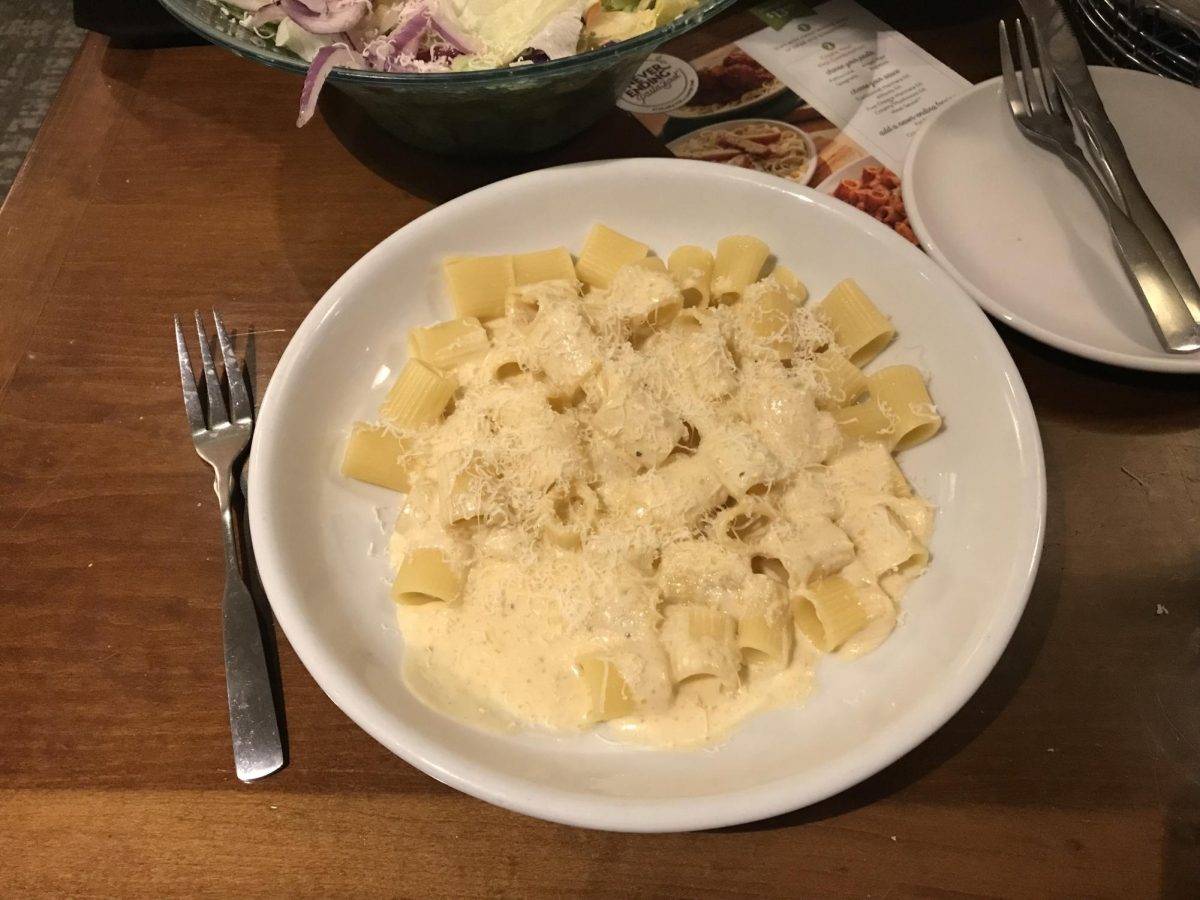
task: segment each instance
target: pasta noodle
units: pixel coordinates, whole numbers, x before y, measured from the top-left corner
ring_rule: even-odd
[[[776,265],[771,273],[771,278],[782,287],[797,305],[802,304],[808,300],[808,290],[804,283],[785,265]]]
[[[403,461],[410,443],[389,427],[357,422],[352,428],[344,453],[341,470],[344,476],[397,491],[406,492],[411,486],[408,469]]]
[[[576,279],[574,263],[568,250],[562,247],[542,251],[520,254],[513,256],[514,278],[515,284],[519,286],[554,280],[565,280],[573,283]]]
[[[768,347],[781,359],[791,359],[795,346],[790,331],[790,326],[797,304],[782,288],[767,288],[747,298],[740,308],[747,326],[755,336],[763,339]]]
[[[587,236],[576,269],[579,279],[587,285],[602,288],[606,287],[621,267],[637,262],[647,256],[649,249],[646,245],[625,236],[599,223],[593,227]]]
[[[467,318],[447,321],[425,328],[414,328],[409,332],[408,343],[410,358],[421,360],[442,371],[450,371],[467,362],[486,354],[490,346],[489,338],[477,319]]]
[[[928,563],[928,555],[923,545],[909,533],[904,524],[888,506],[880,504],[852,509],[841,519],[841,526],[855,544],[860,562],[871,576],[876,577],[893,572],[902,572],[912,569],[922,569]]]
[[[547,539],[564,548],[580,548],[583,541],[598,513],[599,501],[594,491],[586,485],[577,485],[567,494],[546,497],[547,508],[544,514],[543,533]]]
[[[772,622],[764,614],[752,614],[744,617],[737,623],[737,647],[744,652],[758,654],[771,665],[781,667],[786,664],[790,655],[792,638],[790,621],[781,617]]]
[[[849,404],[861,397],[868,390],[868,383],[866,378],[858,367],[854,365],[837,349],[829,349],[817,356],[816,363],[821,375],[828,387],[828,397],[831,404],[841,406]]]
[[[644,270],[661,274],[667,274],[668,271],[666,262],[659,257],[653,256],[648,256],[631,264]]]
[[[506,292],[516,284],[513,258],[509,256],[490,256],[486,257],[460,257],[447,259],[443,266],[452,304],[459,317],[464,318],[490,319],[504,315]]]
[[[398,427],[412,427],[432,424],[441,417],[455,390],[454,382],[440,374],[428,364],[418,359],[409,359],[381,406],[380,415],[387,422]]]
[[[699,677],[712,677],[729,689],[736,688],[740,664],[739,647],[735,639],[737,624],[733,617],[720,610],[700,605],[677,605],[666,608],[660,631],[670,659],[672,676],[676,684]]]
[[[819,305],[820,312],[828,319],[838,346],[855,366],[863,366],[884,349],[896,333],[890,323],[852,279],[846,279],[838,284]]]
[[[757,238],[740,235],[721,239],[718,243],[714,261],[712,293],[722,302],[731,302],[737,300],[748,285],[756,281],[769,255],[769,249],[766,244]]]
[[[893,421],[888,417],[875,398],[870,397],[853,405],[832,410],[833,417],[845,438],[849,441],[863,440],[884,442],[890,450],[895,444],[895,429]]]
[[[910,366],[895,366],[881,370],[868,378],[870,391],[882,408],[886,409],[895,418],[893,447],[897,450],[903,450],[924,442],[937,433],[941,426],[941,418],[934,407],[923,378],[917,370]]]
[[[603,724],[615,736],[668,747],[712,743],[758,710],[803,697],[820,653],[851,656],[870,651],[896,627],[896,604],[928,564],[934,510],[911,486],[890,452],[928,440],[942,426],[920,373],[908,366],[860,370],[895,334],[890,323],[850,279],[835,287],[816,309],[805,307],[805,284],[785,265],[768,269],[769,247],[750,235],[725,238],[715,249],[680,246],[665,261],[634,239],[596,225],[572,270],[566,248],[505,256],[455,258],[445,268],[459,318],[412,331],[409,356],[379,409],[380,424],[354,423],[341,464],[345,476],[407,493],[389,548],[397,571],[391,588],[404,638],[406,679],[419,696],[457,716],[568,731]]]
[[[810,585],[804,593],[796,595],[793,600],[793,609],[799,628],[816,647],[827,652],[834,651],[867,625],[868,618],[854,589],[844,578],[834,575]]]
[[[441,551],[435,548],[417,548],[409,552],[399,566],[392,586],[392,597],[399,603],[410,604],[434,601],[450,601],[458,596],[461,586],[461,580]]]
[[[613,663],[589,655],[579,660],[578,667],[590,699],[588,718],[595,723],[627,715],[635,709],[635,703],[627,683]]]
[[[712,253],[703,248],[692,246],[682,246],[672,252],[668,261],[668,269],[679,285],[683,296],[685,307],[707,307],[710,297],[710,287],[714,262]]]
[[[884,166],[865,166],[859,179],[843,179],[834,190],[833,196],[869,214],[890,227],[915,246],[918,242],[909,222],[900,191],[900,178]]]

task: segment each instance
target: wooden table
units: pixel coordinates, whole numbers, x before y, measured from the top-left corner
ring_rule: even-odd
[[[1025,618],[993,675],[955,718],[917,750],[866,783],[817,806],[759,824],[709,833],[639,836],[590,832],[526,819],[452,791],[395,758],[340,714],[284,645],[281,649],[292,763],[283,773],[252,787],[236,782],[231,768],[219,622],[222,570],[210,479],[187,438],[170,335],[172,314],[219,305],[231,323],[257,330],[257,371],[266,378],[294,330],[331,281],[377,241],[446,198],[519,168],[582,158],[662,153],[637,124],[617,113],[565,149],[514,166],[446,164],[401,149],[327,104],[343,142],[319,119],[302,132],[292,128],[298,81],[211,48],[121,51],[89,37],[0,217],[0,896],[376,896],[1187,897],[1200,893],[1200,381],[1129,373],[1072,359],[1001,328],[1032,395],[1045,442],[1050,497],[1044,560]],[[880,13],[975,81],[995,73],[994,24],[1005,5],[874,3]],[[683,48],[694,52],[726,27],[724,22]]]

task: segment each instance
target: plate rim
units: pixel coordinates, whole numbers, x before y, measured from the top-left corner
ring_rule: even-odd
[[[989,314],[1030,338],[1068,354],[1104,364],[1131,370],[1175,374],[1200,374],[1200,355],[1174,356],[1163,351],[1161,356],[1145,356],[1110,350],[1072,338],[1038,324],[1016,313],[977,286],[955,266],[932,235],[926,221],[915,186],[915,170],[921,152],[939,121],[952,110],[1001,84],[1003,76],[997,76],[974,85],[944,105],[924,122],[913,139],[906,157],[901,180],[901,191],[907,213],[922,247],[968,295]],[[1091,73],[1104,72],[1101,78],[1132,76],[1136,81],[1145,78],[1155,81],[1163,80],[1160,76],[1109,66],[1090,66]]]
[[[269,598],[287,578],[275,570],[278,550],[260,498],[266,491],[263,474],[277,412],[275,400],[303,358],[305,346],[370,261],[389,254],[407,230],[454,216],[483,194],[501,193],[529,180],[599,168],[614,171],[623,179],[652,170],[692,170],[705,179],[719,177],[746,182],[817,205],[833,215],[845,217],[874,238],[889,241],[925,269],[928,277],[945,278],[945,286],[960,297],[965,314],[978,316],[980,349],[998,363],[1007,383],[1007,405],[1022,454],[1022,482],[1031,495],[1030,522],[1012,559],[1013,599],[1006,615],[992,623],[986,648],[975,653],[959,671],[953,691],[928,695],[912,707],[891,742],[837,777],[815,782],[802,771],[764,785],[708,796],[642,801],[580,793],[521,782],[470,762],[406,725],[398,741],[395,725],[369,697],[347,695],[352,685],[328,662],[328,654],[297,610],[284,600],[270,602],[278,623],[309,675],[341,711],[378,742],[406,762],[448,786],[505,809],[557,823],[605,831],[655,833],[708,829],[759,821],[803,808],[838,794],[880,772],[932,736],[965,705],[996,666],[1025,610],[1039,567],[1044,541],[1047,498],[1044,454],[1036,418],[1023,380],[1005,345],[980,308],[920,250],[871,217],[813,189],[758,172],[680,159],[637,158],[578,163],[530,172],[484,186],[433,209],[393,232],[356,260],[323,295],[292,336],[263,394],[258,420],[269,436],[252,442],[248,497],[248,518],[263,585]],[[631,746],[630,752],[657,752]]]

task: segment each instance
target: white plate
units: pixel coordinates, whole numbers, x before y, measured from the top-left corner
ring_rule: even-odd
[[[736,126],[751,124],[764,124],[785,131],[789,131],[801,138],[806,148],[807,160],[797,179],[787,178],[785,179],[796,184],[807,184],[816,169],[818,161],[816,148],[810,136],[801,129],[789,123],[773,119],[747,118],[726,120],[694,130],[671,141],[667,146],[674,154],[677,146],[707,132],[724,131]]]
[[[1017,370],[985,316],[929,258],[884,227],[833,199],[760,173],[681,160],[625,160],[539,171],[483,188],[432,211],[385,240],[338,280],[297,331],[266,391],[251,455],[250,520],[262,580],[288,640],[319,684],[346,714],[388,748],[437,779],[495,804],[551,820],[617,831],[672,831],[729,825],[778,814],[826,798],[877,772],[929,736],[971,696],[1000,655],[1023,609],[1039,556],[1045,505],[1043,461],[1036,423]],[[498,736],[450,720],[415,700],[400,679],[402,648],[386,586],[389,568],[381,553],[384,535],[374,507],[394,508],[397,495],[338,477],[337,464],[351,420],[374,417],[391,375],[403,362],[406,329],[447,316],[437,263],[445,254],[511,252],[564,244],[577,250],[588,228],[599,220],[666,250],[684,242],[711,246],[729,232],[759,234],[819,295],[851,274],[894,320],[900,336],[878,363],[911,362],[932,373],[932,391],[947,420],[946,432],[901,458],[917,488],[940,507],[931,569],[910,594],[903,623],[880,650],[859,661],[825,660],[818,669],[816,690],[809,703],[764,714],[715,750],[671,753],[611,743],[595,735],[560,738],[531,733]]]
[[[1113,365],[1155,371],[1200,372],[1200,354],[1178,356],[1164,352],[1116,256],[1103,215],[1084,186],[1056,157],[1021,136],[1011,118],[999,79],[993,79],[956,98],[926,123],[913,141],[901,183],[908,215],[923,246],[990,313],[1023,333],[1068,352]],[[1200,90],[1150,74],[1093,66],[1093,75],[1106,107],[1125,144],[1138,177],[1180,243],[1193,270],[1200,273],[1200,169],[1196,165],[1200,136]]]

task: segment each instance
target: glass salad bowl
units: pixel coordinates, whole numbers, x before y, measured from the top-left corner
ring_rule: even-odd
[[[515,155],[545,149],[578,134],[610,110],[641,63],[661,44],[703,23],[732,4],[735,0],[704,0],[663,27],[599,49],[571,57],[512,68],[442,73],[393,73],[335,68],[324,88],[340,90],[359,104],[372,119],[405,143],[441,154],[461,156]],[[215,44],[254,61],[303,76],[309,63],[237,23],[211,0],[160,0],[161,4],[185,25]],[[295,102],[299,105],[301,82],[297,78]]]

